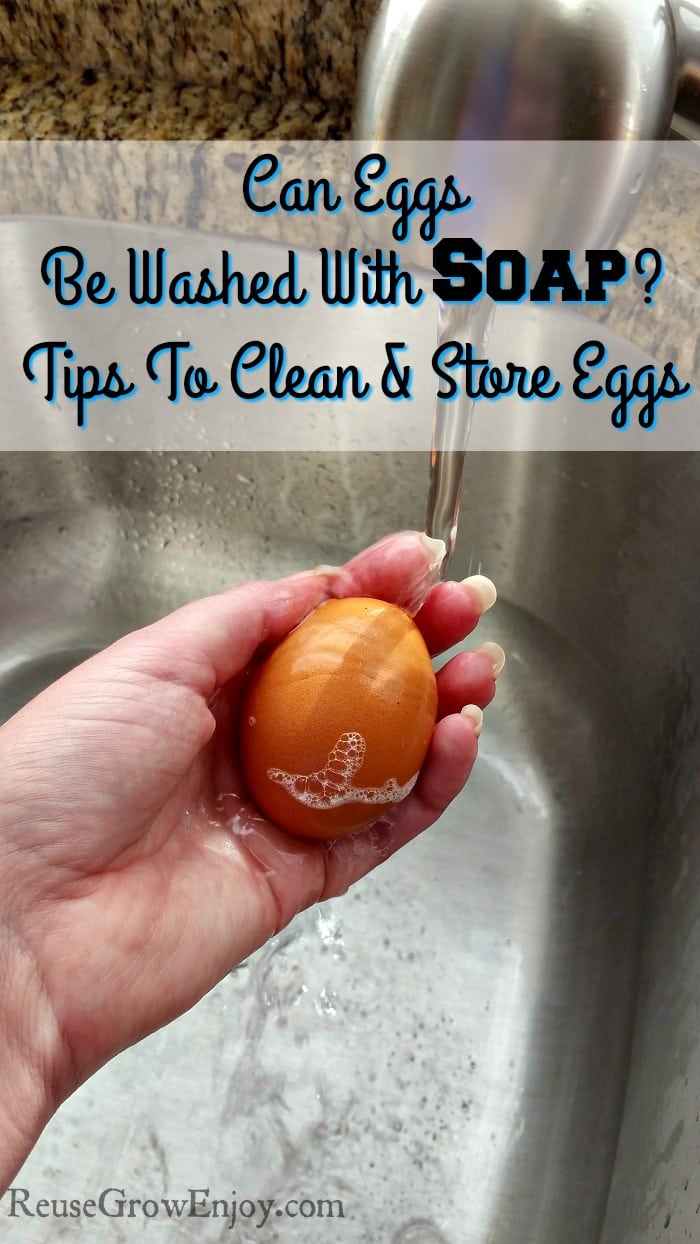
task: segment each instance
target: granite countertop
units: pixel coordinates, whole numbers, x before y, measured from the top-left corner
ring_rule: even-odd
[[[320,140],[348,138],[358,64],[363,44],[379,0],[176,0],[171,4],[145,0],[0,0],[0,139],[241,140]],[[700,214],[697,210],[699,175],[686,163],[666,162],[624,237],[621,246],[631,257],[641,245],[663,248],[668,274],[657,290],[654,315],[646,314],[638,291],[629,282],[598,316],[659,358],[673,358],[688,378],[700,384],[700,349],[696,329],[700,312]],[[179,225],[191,223],[184,210],[191,197],[178,183],[172,197],[184,205]],[[80,214],[104,215],[104,204],[79,202]],[[131,220],[132,202],[115,204],[114,216]],[[206,204],[198,203],[197,225],[206,228]],[[13,211],[13,204],[0,188],[0,211]],[[24,211],[47,211],[46,203],[21,203]],[[69,202],[58,210],[75,213],[77,204]],[[342,245],[342,239],[334,236],[328,243]],[[225,224],[235,230],[235,218]]]
[[[29,0],[2,0],[0,7],[0,138],[52,137],[57,138],[211,139],[227,137],[338,138],[347,133],[360,50],[378,0],[186,0],[161,5],[157,0]]]
[[[349,130],[349,111],[346,105],[279,94],[266,94],[163,80],[148,83],[136,77],[118,77],[105,71],[12,62],[0,65],[0,139],[65,139],[192,140],[272,138],[276,140],[311,138],[322,140],[345,138]]]

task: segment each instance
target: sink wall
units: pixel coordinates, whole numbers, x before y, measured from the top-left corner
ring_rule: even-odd
[[[509,649],[509,666],[488,719],[475,779],[436,829],[330,911],[345,937],[342,960],[320,960],[319,928],[305,925],[219,988],[186,1018],[126,1054],[88,1083],[54,1120],[18,1182],[60,1190],[69,1163],[79,1184],[105,1174],[159,1185],[159,1152],[167,1156],[171,1185],[194,1169],[214,1182],[233,1164],[256,1196],[310,1177],[321,1195],[339,1184],[333,1126],[346,1157],[345,1194],[353,1219],[338,1239],[441,1240],[465,1244],[594,1244],[601,1231],[611,1185],[605,1244],[652,1242],[669,1214],[689,1228],[697,1205],[691,1156],[697,1143],[697,871],[693,842],[697,570],[687,533],[697,521],[699,463],[684,455],[480,454],[468,457],[455,577],[481,568],[499,583],[501,600],[480,630]],[[91,649],[193,597],[243,578],[340,558],[388,530],[421,524],[427,472],[423,455],[16,454],[0,461],[0,554],[6,573],[0,621],[0,707],[8,711]],[[283,968],[315,998],[337,997],[337,1010],[301,1013],[274,981]],[[280,1168],[270,1082],[286,1102],[293,1154]],[[312,1066],[329,1075],[324,1133],[315,1132]],[[299,1064],[283,1034],[296,1032],[316,1055]],[[408,1235],[428,1194],[431,1208],[422,1237]],[[44,1242],[43,1228],[12,1225],[18,1239]],[[257,1128],[255,1174],[243,1142]],[[396,951],[383,949],[388,928],[397,928]],[[252,1053],[247,1033],[263,1032]],[[310,1239],[287,1230],[275,1239]]]

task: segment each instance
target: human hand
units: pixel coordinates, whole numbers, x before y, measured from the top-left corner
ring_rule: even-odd
[[[412,794],[366,831],[330,844],[293,838],[265,820],[247,799],[236,758],[237,716],[247,669],[258,651],[275,643],[329,596],[372,595],[411,607],[424,600],[416,618],[432,654],[448,649],[471,632],[491,600],[484,597],[484,582],[433,584],[435,555],[415,532],[383,540],[338,570],[321,569],[273,582],[248,584],[191,604],[116,643],[52,685],[0,729],[0,1080],[0,1185],[11,1178],[59,1103],[106,1060],[191,1007],[229,971],[310,904],[339,894],[437,819],[465,784],[476,756],[479,713],[461,714],[464,705],[486,707],[494,695],[494,676],[501,664],[498,650],[458,654],[438,674],[439,718],[426,762]]]

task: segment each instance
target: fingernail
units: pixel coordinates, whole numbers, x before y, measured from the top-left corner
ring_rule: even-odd
[[[498,680],[504,669],[506,662],[506,655],[502,647],[494,642],[485,642],[476,650],[488,657],[492,664],[494,680]]]
[[[482,731],[484,716],[483,712],[477,705],[468,705],[461,710],[461,714],[469,719],[473,722],[475,736],[479,738]]]
[[[429,552],[431,556],[431,569],[438,571],[442,566],[447,554],[447,547],[444,541],[438,538],[432,538],[424,533],[419,533],[420,541]]]
[[[462,585],[473,589],[477,594],[481,602],[481,614],[485,613],[493,607],[497,599],[497,590],[493,582],[485,576],[481,575],[475,575],[469,577],[462,581]]]

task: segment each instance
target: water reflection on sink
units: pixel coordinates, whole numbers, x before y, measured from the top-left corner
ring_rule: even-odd
[[[344,898],[300,919],[178,1022],[116,1060],[79,1091],[54,1120],[17,1182],[52,1196],[89,1195],[109,1184],[134,1196],[179,1196],[207,1186],[213,1196],[340,1198],[345,1219],[268,1220],[267,1240],[485,1244],[630,1244],[657,1239],[667,1216],[686,1227],[697,1221],[697,995],[699,860],[694,832],[698,574],[689,533],[698,520],[699,466],[691,456],[515,454],[468,458],[462,531],[452,574],[460,577],[480,566],[498,582],[502,598],[481,629],[508,649],[509,664],[487,722],[474,781],[436,828]],[[16,455],[0,458],[0,552],[5,572],[0,624],[0,715],[5,716],[87,653],[183,601],[242,579],[341,558],[390,529],[421,524],[427,469],[422,455]],[[8,1221],[8,1239],[53,1240],[51,1222]],[[221,1218],[196,1223],[201,1240],[230,1238]],[[260,1239],[261,1229],[239,1218],[237,1239]]]

